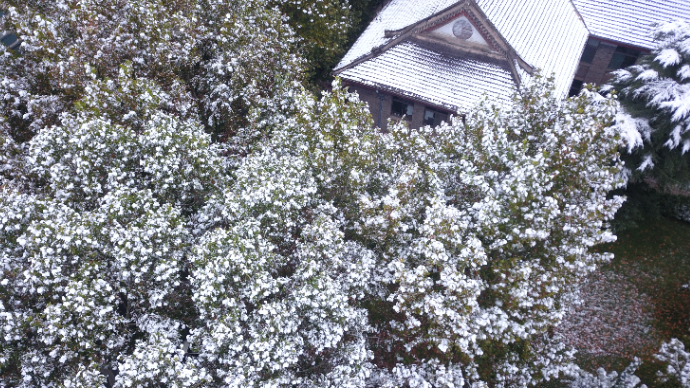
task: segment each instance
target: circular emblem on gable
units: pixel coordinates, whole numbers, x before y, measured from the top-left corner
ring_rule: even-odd
[[[452,29],[453,33],[456,37],[460,39],[465,40],[469,39],[473,34],[473,28],[470,22],[466,20],[458,20],[453,24]]]

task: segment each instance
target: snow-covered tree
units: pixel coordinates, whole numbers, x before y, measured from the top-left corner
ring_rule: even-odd
[[[677,21],[658,26],[654,31],[658,44],[651,55],[644,56],[638,64],[615,72],[612,85],[620,94],[620,101],[625,110],[621,112],[618,121],[627,136],[627,154],[623,157],[632,175],[632,181],[646,181],[648,185],[662,192],[687,192],[690,181],[690,103],[690,24],[686,21]]]
[[[288,17],[288,22],[300,38],[297,43],[307,61],[309,74],[312,78],[321,79],[326,77],[345,51],[345,45],[350,37],[350,30],[358,20],[356,13],[352,12],[350,1],[346,0],[276,0],[272,2]]]
[[[1,0],[0,7],[8,11],[1,21],[3,30],[15,31],[23,41],[20,53],[3,48],[0,57],[0,72],[3,76],[0,92],[4,97],[0,105],[0,114],[9,124],[9,134],[15,142],[25,142],[43,128],[58,123],[61,115],[83,96],[93,73],[100,79],[116,79],[121,63],[131,61],[133,77],[151,79],[170,95],[171,100],[165,102],[170,112],[184,118],[198,115],[207,132],[228,142],[233,153],[244,155],[255,140],[261,138],[263,126],[255,125],[249,130],[248,122],[270,124],[269,112],[277,112],[287,103],[285,95],[301,77],[302,61],[293,53],[295,36],[278,9],[270,6],[268,0],[149,0],[143,1],[121,0],[94,1],[88,0]]]

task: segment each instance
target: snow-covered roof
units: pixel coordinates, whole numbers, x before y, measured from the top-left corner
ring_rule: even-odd
[[[589,30],[593,36],[651,50],[655,45],[652,34],[652,24],[681,19],[690,21],[690,0],[572,0],[583,18]]]
[[[589,35],[587,30],[572,4],[569,0],[477,0],[477,4],[487,16],[488,20],[494,24],[499,32],[525,61],[532,66],[541,70],[544,75],[555,74],[555,85],[557,94],[565,96],[569,90],[580,60],[581,55]]]
[[[565,95],[576,70],[588,32],[570,0],[391,0],[376,17],[336,67],[335,72],[344,79],[393,91],[453,109],[468,110],[485,94],[500,99],[510,98],[518,80],[534,69],[541,69],[544,74],[555,74],[557,93]],[[413,34],[423,29],[424,24],[445,13],[450,14],[465,7],[480,16],[485,24],[487,37],[499,41],[504,63],[494,57],[482,57],[472,53],[455,52],[451,55],[416,43]]]
[[[473,58],[461,58],[442,54],[422,47],[412,42],[404,42],[367,61],[343,73],[342,77],[368,86],[383,88],[414,99],[427,101],[432,104],[452,110],[457,110],[465,112],[474,107],[478,100],[485,94],[499,101],[508,101],[514,90],[514,81],[510,70],[499,63]]]
[[[457,3],[459,0],[393,0],[385,6],[385,7],[373,20],[336,67],[336,70],[346,65],[351,63],[357,59],[370,53],[373,48],[380,47],[394,38],[385,38],[385,30],[398,30],[418,22]]]

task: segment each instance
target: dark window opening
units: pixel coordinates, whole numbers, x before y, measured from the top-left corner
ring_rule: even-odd
[[[401,117],[405,116],[409,120],[413,114],[414,110],[414,103],[406,100],[393,97],[392,103],[391,114],[397,117]]]
[[[424,115],[424,124],[434,127],[439,125],[448,119],[448,114],[446,113],[431,109],[426,107]]]
[[[582,55],[581,62],[588,63],[592,63],[595,56],[600,43],[601,41],[591,38],[587,42],[584,51]]]
[[[0,42],[7,47],[11,49],[15,49],[20,45],[19,39],[17,35],[13,33],[0,32]],[[4,10],[0,10],[0,18],[4,17],[7,11]]]
[[[640,51],[635,49],[619,46],[618,46],[608,66],[608,69],[613,70],[625,68],[634,64],[637,60],[641,53]]]
[[[6,34],[8,35],[4,35],[0,40],[5,46],[9,47],[13,45],[17,42],[18,38],[15,34]]]
[[[568,96],[570,97],[578,95],[581,91],[583,86],[583,81],[581,80],[573,80]]]

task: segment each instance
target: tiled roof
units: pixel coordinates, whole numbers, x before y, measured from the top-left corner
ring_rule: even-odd
[[[420,99],[451,110],[466,112],[473,107],[484,94],[500,101],[508,101],[514,90],[514,83],[510,69],[500,64],[474,58],[457,58],[435,52],[411,42],[405,42],[391,48],[380,55],[347,70],[341,74],[343,78],[369,86],[387,89],[411,98]]]
[[[690,0],[572,0],[583,18],[592,35],[601,38],[644,48],[652,50],[655,46],[651,32],[653,23],[661,23],[678,19],[690,20]]]
[[[374,19],[336,67],[336,70],[346,65],[351,63],[357,59],[370,53],[372,49],[389,42],[392,38],[386,38],[384,34],[386,30],[398,30],[416,23],[449,7],[459,2],[458,0],[393,0],[385,6],[385,7]]]
[[[385,35],[385,31],[397,31],[419,22],[466,0],[391,0],[371,23],[335,69],[345,79],[414,96],[438,105],[468,110],[485,94],[498,99],[507,99],[515,89],[515,81],[508,66],[491,59],[467,55],[453,58],[406,40],[351,68],[343,69],[394,39]],[[565,95],[576,70],[588,33],[570,0],[475,0],[477,5],[518,56],[532,67],[542,69],[544,74],[555,73],[557,93]],[[518,69],[518,75],[527,74]]]
[[[555,74],[555,87],[558,94],[565,96],[569,89],[577,68],[586,41],[588,37],[588,32],[570,1],[562,0],[477,0],[478,5],[501,34],[523,59],[533,67],[541,69],[544,75]]]

